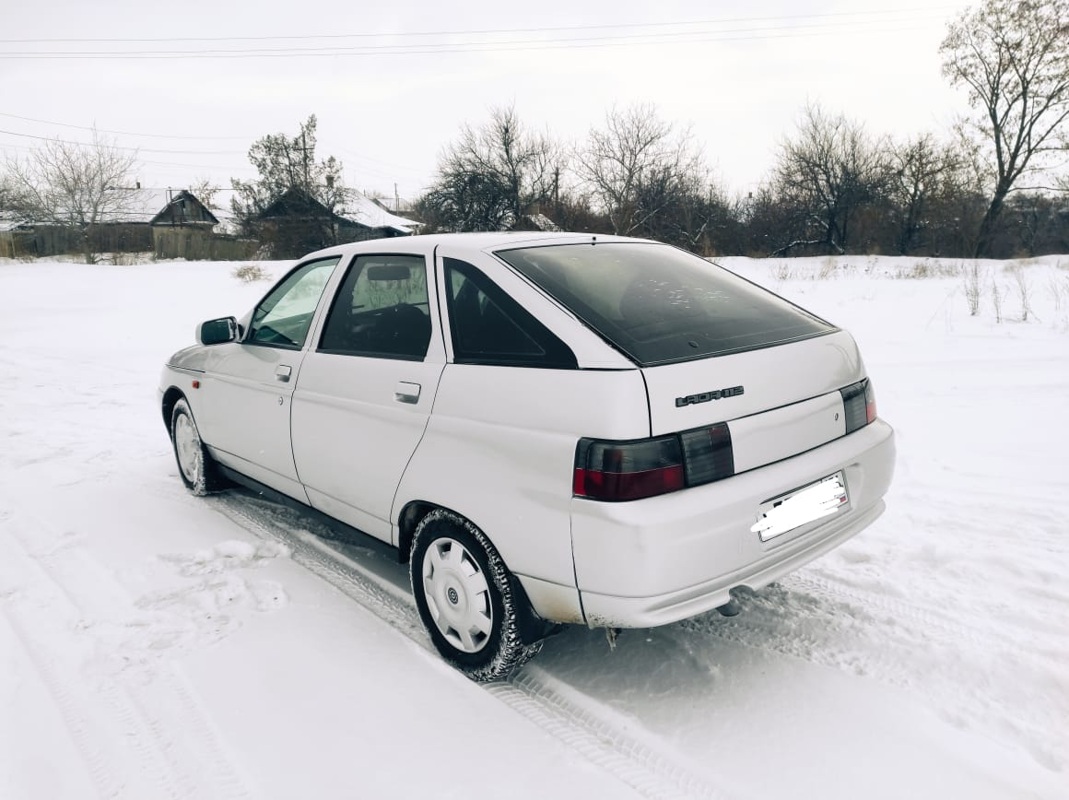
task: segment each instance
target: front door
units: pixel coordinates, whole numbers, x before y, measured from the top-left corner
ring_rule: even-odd
[[[313,506],[387,542],[391,540],[391,508],[399,481],[425,430],[444,365],[444,349],[437,316],[428,299],[435,296],[425,254],[417,254],[359,255],[349,267],[331,306],[317,347],[309,348],[293,398],[293,450],[297,471]]]
[[[210,445],[218,460],[252,478],[301,500],[306,499],[297,477],[290,442],[290,401],[301,366],[309,331],[324,289],[340,258],[336,256],[306,263],[297,267],[264,298],[253,313],[249,327],[240,341],[210,348],[202,389],[206,396],[203,406],[206,410],[198,422],[204,441]]]

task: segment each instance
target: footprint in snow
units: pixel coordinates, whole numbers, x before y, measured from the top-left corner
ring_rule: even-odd
[[[218,642],[240,628],[251,614],[277,611],[288,605],[288,595],[278,581],[250,577],[244,571],[262,567],[275,558],[289,556],[288,548],[274,543],[251,543],[233,540],[222,542],[210,548],[192,553],[160,555],[160,561],[177,566],[177,575],[166,589],[147,592],[135,600],[136,614],[125,620],[95,625],[93,633],[99,649],[95,662],[107,673],[134,671],[149,677],[154,671],[154,664]]]
[[[246,568],[261,567],[274,558],[290,556],[290,551],[286,546],[278,543],[270,542],[253,543],[237,540],[229,540],[192,554],[170,554],[161,556],[162,559],[179,565],[180,574],[189,577],[217,573],[229,570]]]

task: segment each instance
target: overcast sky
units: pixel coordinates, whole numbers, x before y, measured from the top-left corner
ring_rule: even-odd
[[[142,186],[180,187],[204,177],[226,187],[231,177],[250,177],[248,145],[267,133],[297,134],[298,124],[314,112],[319,119],[319,155],[341,158],[349,186],[413,199],[431,181],[440,152],[466,122],[479,125],[493,106],[514,104],[522,121],[566,141],[579,141],[614,106],[653,103],[665,119],[682,128],[689,125],[720,180],[733,192],[749,192],[766,176],[783,137],[790,135],[807,100],[863,122],[873,134],[910,135],[924,131],[944,132],[966,107],[964,97],[941,76],[938,49],[948,22],[973,2],[905,0],[906,8],[888,0],[645,0],[541,0],[537,4],[473,0],[460,4],[407,0],[368,2],[219,0],[215,3],[163,4],[129,0],[0,0],[0,147],[6,155],[24,154],[44,136],[85,142],[93,125],[123,146],[139,148]]]

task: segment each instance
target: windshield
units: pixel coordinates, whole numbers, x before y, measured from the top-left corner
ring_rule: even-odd
[[[786,343],[830,333],[837,328],[772,293],[712,263],[673,247],[654,243],[612,242],[544,246],[497,251],[496,255],[532,281],[642,367],[728,354]]]

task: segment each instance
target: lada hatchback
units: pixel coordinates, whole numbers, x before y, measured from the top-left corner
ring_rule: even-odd
[[[846,331],[702,258],[656,242],[598,235],[497,233],[426,236],[368,241],[323,249],[298,262],[245,317],[211,320],[198,326],[198,344],[172,355],[163,372],[159,399],[183,482],[198,495],[234,481],[306,506],[393,546],[409,565],[414,599],[434,645],[447,660],[478,681],[501,678],[538,651],[542,638],[562,623],[614,629],[661,625],[727,606],[738,588],[758,589],[852,537],[880,516],[894,468],[893,431],[877,414],[872,386],[854,341]]]

